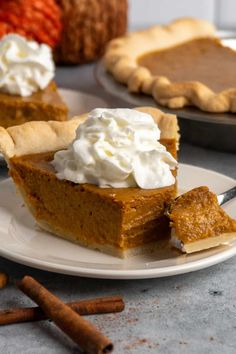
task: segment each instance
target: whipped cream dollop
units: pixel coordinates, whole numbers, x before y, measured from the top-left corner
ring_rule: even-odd
[[[55,68],[52,56],[51,48],[45,44],[39,44],[33,41],[29,41],[17,34],[11,34],[4,36],[0,42],[0,91],[23,96],[30,96],[31,94],[39,89],[43,89],[47,86],[54,76],[55,72]]]
[[[176,180],[170,171],[177,166],[177,162],[169,152],[167,152],[165,147],[158,142],[160,138],[160,131],[157,125],[149,114],[144,113],[129,109],[95,109],[90,112],[86,121],[77,128],[76,137],[67,150],[58,151],[54,156],[52,163],[57,173],[58,179],[65,179],[77,183],[88,183],[95,184],[101,187],[112,187],[117,188],[138,187],[145,189],[150,189],[173,185]]]

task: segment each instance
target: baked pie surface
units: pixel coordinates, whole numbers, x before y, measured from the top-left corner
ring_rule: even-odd
[[[127,85],[130,92],[141,93],[152,95],[159,104],[175,109],[193,105],[204,111],[213,112],[236,112],[236,51],[222,45],[220,41],[216,36],[215,29],[211,24],[203,20],[187,19],[181,19],[165,27],[157,26],[113,40],[108,47],[104,59],[105,66],[117,81]]]

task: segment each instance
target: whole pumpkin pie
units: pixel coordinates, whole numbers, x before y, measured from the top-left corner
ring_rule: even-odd
[[[196,252],[205,249],[229,243],[231,240],[236,239],[236,220],[233,220],[220,206],[217,199],[217,196],[208,189],[208,187],[202,186],[189,191],[172,201],[169,207],[167,214],[170,219],[170,223],[172,228],[171,237],[171,243],[182,251],[188,253]]]
[[[26,204],[40,226],[58,236],[87,247],[122,257],[152,250],[160,239],[169,237],[170,233],[169,222],[164,213],[166,206],[176,197],[176,183],[174,178],[172,184],[165,187],[150,189],[144,189],[139,187],[117,188],[112,187],[102,188],[97,185],[89,183],[76,183],[64,178],[59,178],[55,166],[52,162],[55,158],[55,153],[59,150],[66,149],[71,143],[75,137],[76,131],[79,125],[86,120],[87,114],[65,122],[31,122],[18,126],[5,129],[0,127],[0,149],[8,161],[11,177],[21,193]],[[165,114],[154,108],[145,107],[136,109],[152,116],[161,133],[159,142],[163,145],[162,149],[176,158],[178,139],[178,126],[176,116]],[[136,132],[136,138],[143,138],[142,129]],[[143,146],[145,155],[147,141],[144,136]],[[176,167],[171,173],[176,177]],[[128,140],[132,133],[129,129]],[[71,166],[72,173],[75,166]],[[105,151],[109,157],[110,152]]]
[[[132,33],[114,40],[109,45],[105,54],[104,61],[106,67],[116,80],[128,86],[130,92],[152,95],[159,104],[174,109],[180,108],[191,105],[208,112],[236,112],[236,51],[224,46],[216,35],[215,27],[206,21],[188,18],[184,18],[176,21],[166,26],[155,26],[146,30]]]

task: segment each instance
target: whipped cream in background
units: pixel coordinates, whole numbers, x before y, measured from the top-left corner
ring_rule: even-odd
[[[76,137],[67,150],[63,150],[55,153],[52,164],[57,172],[58,179],[65,179],[77,183],[88,183],[95,184],[101,187],[112,187],[117,188],[138,187],[145,189],[153,189],[171,185],[175,183],[175,179],[170,171],[177,166],[177,162],[162,144],[157,141],[160,139],[160,131],[152,117],[148,114],[129,109],[95,109],[89,113],[87,120],[79,126],[76,133]]]
[[[5,36],[4,36],[0,42],[0,91],[11,94],[14,94],[24,96],[28,96],[40,89],[44,89],[49,83],[55,75],[55,68],[52,56],[51,48],[45,44],[39,44],[33,41],[28,41],[23,37],[16,34],[10,34]]]

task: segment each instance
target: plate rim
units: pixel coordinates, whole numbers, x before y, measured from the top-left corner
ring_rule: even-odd
[[[68,93],[77,94],[84,96],[86,96],[91,99],[93,99],[95,98],[103,102],[104,103],[106,108],[109,107],[109,102],[108,102],[103,98],[92,93],[88,93],[84,91],[74,89],[60,86],[58,89],[59,93],[63,95],[62,92],[64,91]]]
[[[0,256],[15,262],[21,264],[34,268],[61,274],[65,274],[75,276],[106,279],[118,279],[122,280],[129,279],[141,279],[165,277],[188,273],[206,268],[222,262],[236,255],[236,245],[223,249],[222,252],[211,255],[202,259],[198,259],[191,262],[168,266],[162,268],[124,269],[100,269],[68,265],[56,263],[57,262],[52,263],[48,261],[38,259],[2,248],[1,243],[0,244]],[[235,183],[235,179],[228,176],[212,170],[188,164],[180,163],[180,166],[193,169],[210,172],[215,176],[223,177],[231,183]],[[6,184],[13,184],[11,177],[0,181],[0,186]]]

